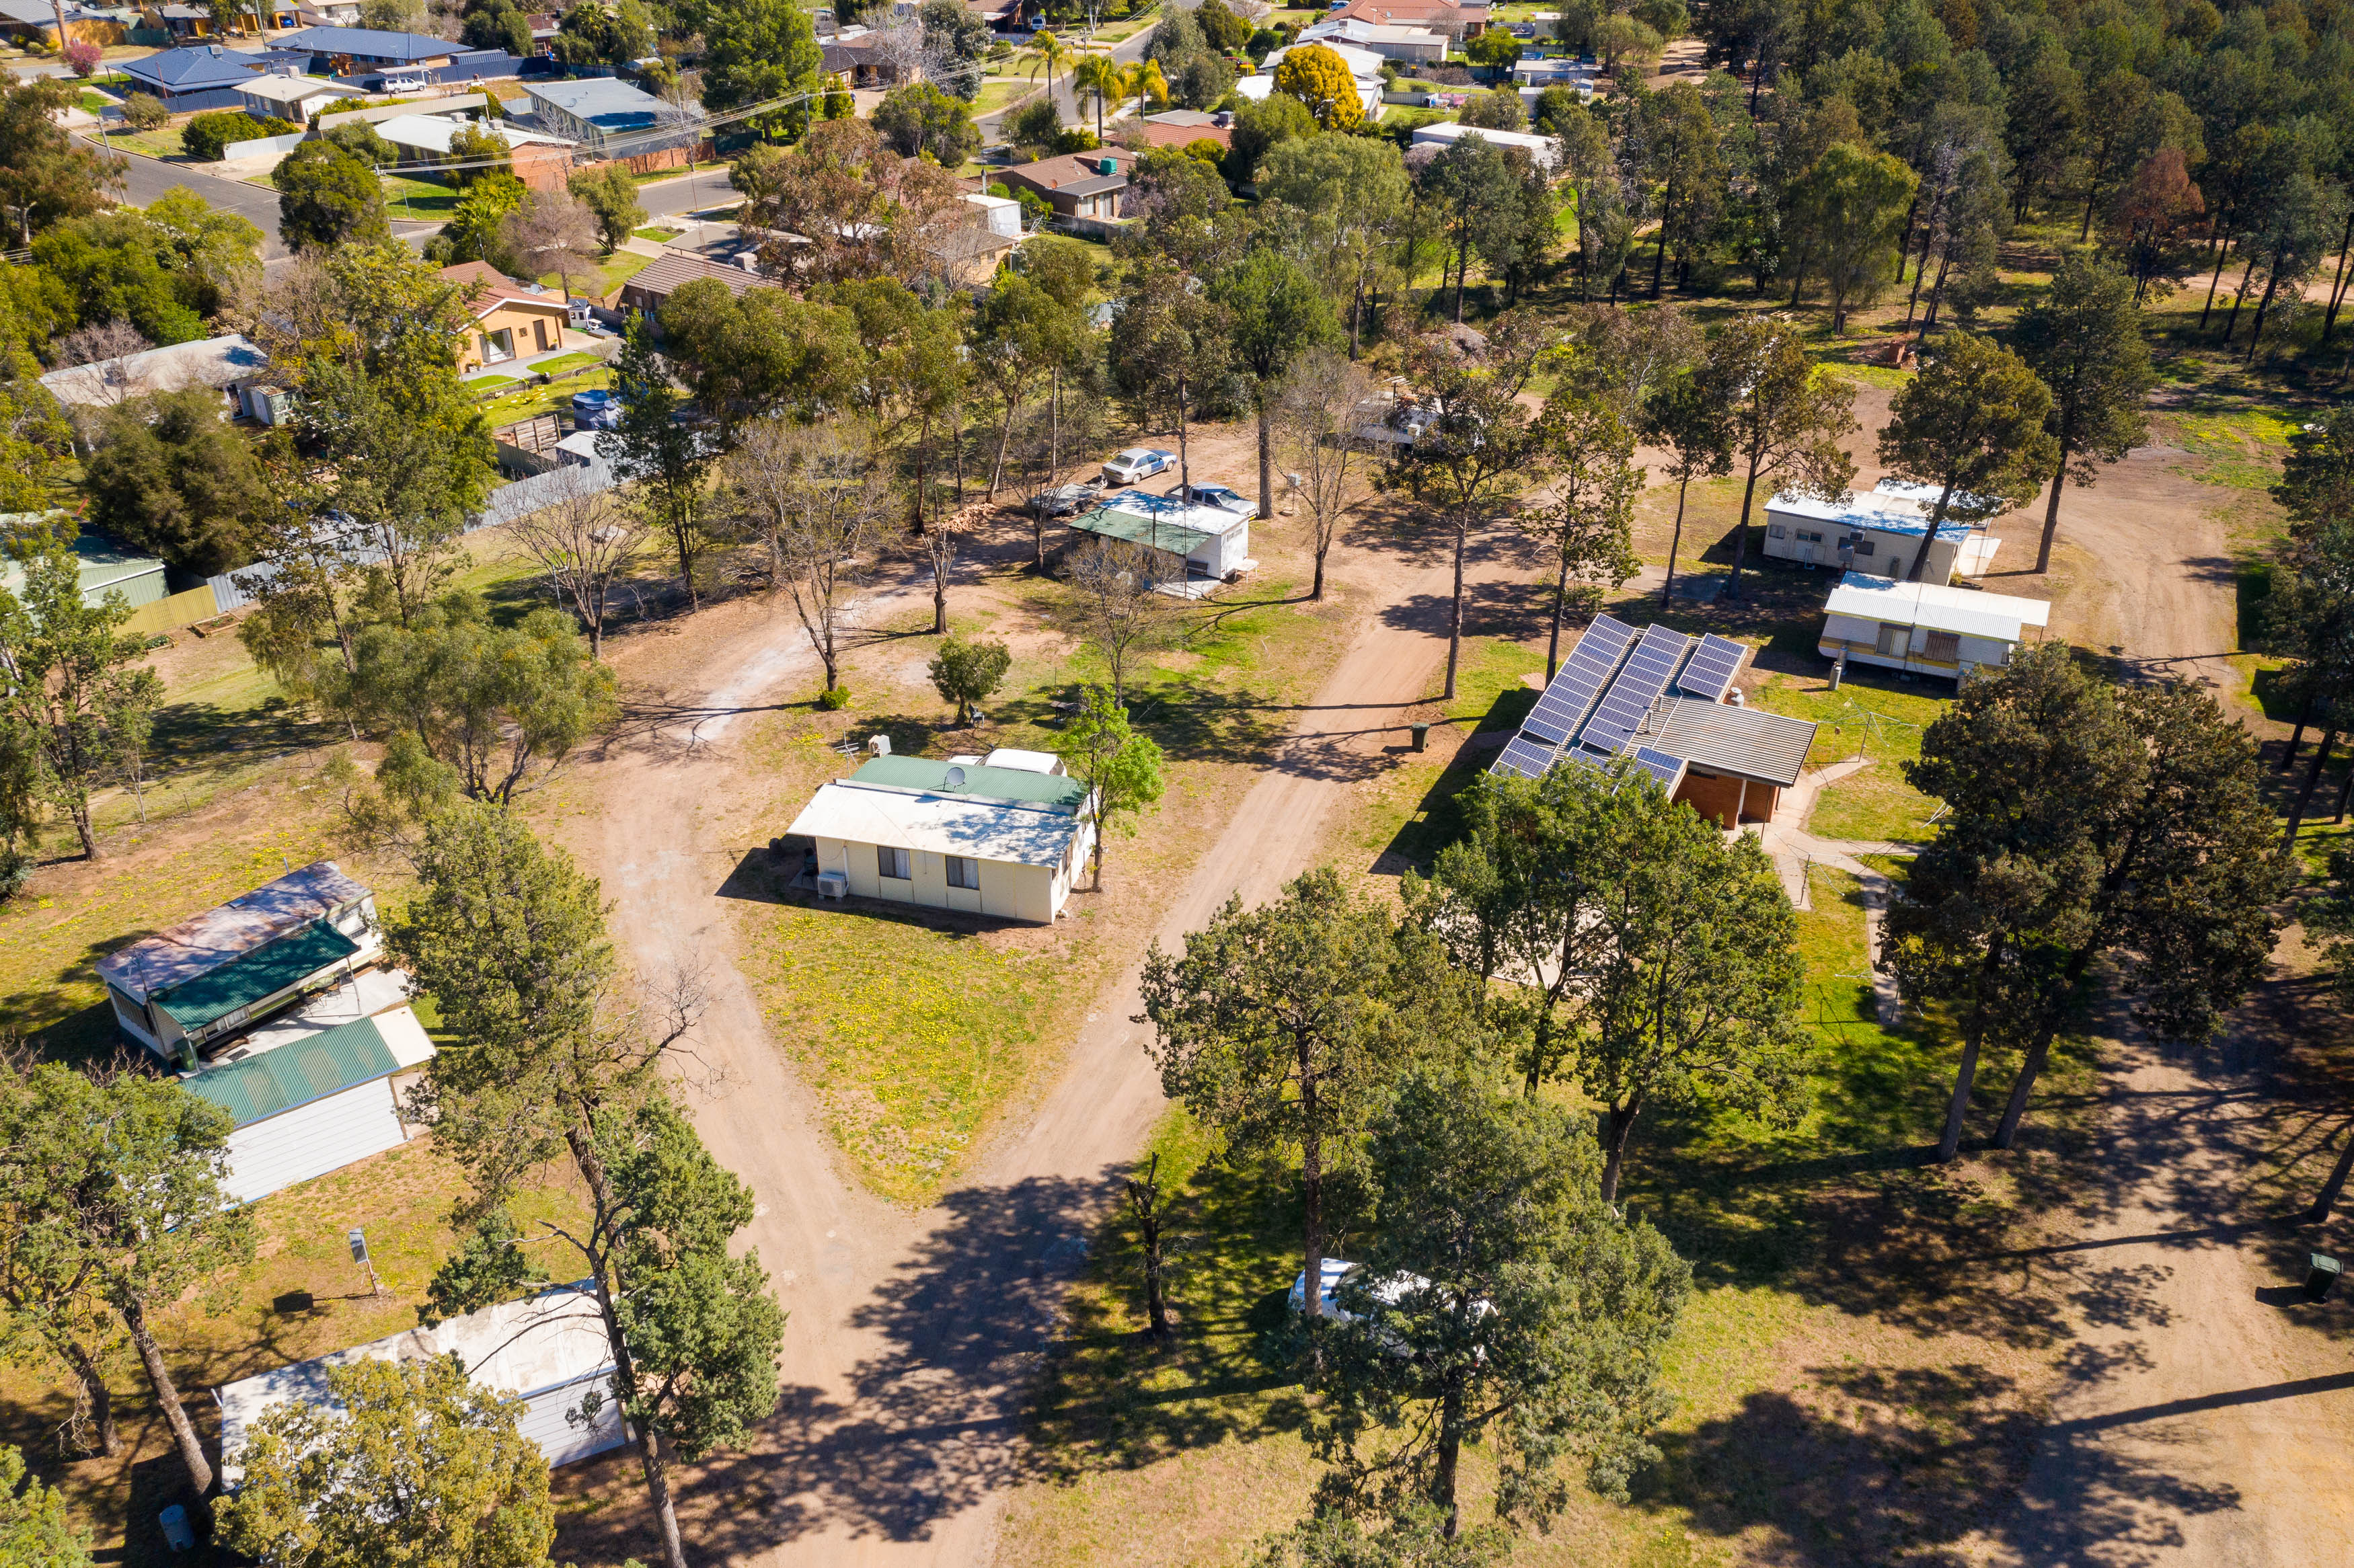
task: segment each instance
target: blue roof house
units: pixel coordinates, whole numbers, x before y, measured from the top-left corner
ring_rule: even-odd
[[[137,90],[152,93],[175,112],[242,107],[239,90],[263,74],[261,57],[213,45],[166,50],[146,57],[121,61],[116,69],[132,79]]]
[[[524,90],[532,101],[535,118],[547,129],[603,154],[612,154],[615,140],[630,138],[629,153],[651,151],[647,135],[662,125],[663,106],[660,100],[629,84],[609,77],[524,83]]]
[[[396,66],[435,66],[448,64],[459,47],[445,39],[404,32],[329,26],[300,29],[274,41],[279,48],[304,51],[331,64],[313,67],[327,74],[347,74],[348,67],[375,68]]]

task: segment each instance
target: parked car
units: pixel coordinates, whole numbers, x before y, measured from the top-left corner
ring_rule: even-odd
[[[1206,505],[1246,515],[1255,514],[1256,505],[1234,488],[1221,484],[1181,484],[1168,492],[1169,496],[1189,504]]]
[[[617,428],[622,407],[619,398],[610,390],[592,389],[572,394],[570,404],[577,426],[591,429],[611,429]]]
[[[1107,485],[1129,485],[1168,471],[1175,461],[1174,455],[1165,450],[1136,448],[1122,450],[1102,466],[1102,479]]]
[[[1328,1257],[1321,1260],[1322,1287],[1320,1292],[1323,1313],[1340,1323],[1355,1323],[1359,1317],[1338,1305],[1333,1297],[1345,1277],[1360,1266],[1352,1262]],[[1411,1290],[1428,1286],[1431,1281],[1421,1276],[1399,1273],[1373,1284],[1370,1290],[1374,1301],[1384,1307],[1394,1306]],[[1297,1275],[1287,1299],[1288,1309],[1296,1314],[1305,1310],[1305,1270]],[[1413,1352],[1385,1331],[1382,1334],[1393,1354],[1406,1356]],[[1483,1299],[1475,1304],[1475,1317],[1482,1319],[1494,1309],[1491,1302]]]
[[[1102,486],[1087,483],[1073,483],[1042,491],[1032,496],[1031,505],[1034,514],[1048,517],[1059,517],[1075,515],[1091,507],[1102,493]]]

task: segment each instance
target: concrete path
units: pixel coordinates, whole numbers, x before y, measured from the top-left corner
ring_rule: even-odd
[[[1872,965],[1876,1011],[1882,1025],[1893,1024],[1902,1006],[1893,977],[1881,966],[1882,930],[1892,887],[1888,877],[1859,858],[1865,855],[1914,855],[1922,846],[1887,842],[1835,840],[1819,836],[1807,830],[1823,789],[1870,766],[1867,759],[1852,758],[1806,772],[1784,796],[1773,821],[1755,830],[1776,866],[1795,907],[1812,910],[1809,869],[1819,863],[1856,876],[1863,897],[1867,950]]]

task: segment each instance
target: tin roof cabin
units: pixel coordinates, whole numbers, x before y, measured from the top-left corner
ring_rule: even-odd
[[[1766,503],[1766,556],[1812,567],[1830,567],[1944,585],[1957,576],[1973,577],[1986,573],[2000,543],[1988,536],[1984,522],[1964,521],[1955,514],[1985,517],[1990,508],[1973,496],[1957,494],[1948,502],[1948,515],[1930,541],[1928,521],[1939,499],[1937,488],[1885,479],[1868,493],[1848,493],[1829,502],[1779,493]],[[1914,559],[1925,551],[1927,558],[1917,574],[1912,570]]]
[[[193,1070],[244,1031],[310,995],[341,984],[382,956],[383,945],[371,890],[345,874],[334,862],[322,861],[289,874],[222,906],[125,947],[97,964],[120,1032],[166,1063]]]
[[[2043,601],[1935,583],[1902,581],[1849,570],[1829,596],[1819,652],[1843,666],[1854,662],[1964,682],[1979,668],[2002,668],[2021,642],[2037,640],[2049,622],[2050,604]]]
[[[998,751],[982,759],[938,760],[882,755],[864,764],[847,779],[824,784],[788,831],[814,842],[819,891],[823,896],[874,898],[1045,925],[1058,916],[1094,842],[1093,805],[1086,785],[1061,773],[1059,760],[1038,753]]]
[[[1076,534],[1135,544],[1157,553],[1165,569],[1162,590],[1181,597],[1196,597],[1257,564],[1249,558],[1251,516],[1246,512],[1129,489],[1112,493],[1093,509],[1072,518],[1067,526]]]

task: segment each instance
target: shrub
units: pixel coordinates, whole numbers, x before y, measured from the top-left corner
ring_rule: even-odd
[[[821,710],[829,712],[839,711],[848,706],[851,699],[851,694],[847,686],[836,686],[821,692],[817,699],[817,705]]]
[[[190,157],[204,161],[218,161],[228,144],[265,137],[292,133],[300,128],[276,117],[256,117],[240,111],[222,111],[196,116],[181,129],[182,148]]]
[[[169,121],[169,110],[157,96],[143,92],[134,91],[128,95],[122,106],[125,120],[137,131],[151,132],[160,128]]]
[[[103,59],[102,47],[87,39],[75,39],[69,43],[64,51],[64,61],[76,78],[88,79]]]

